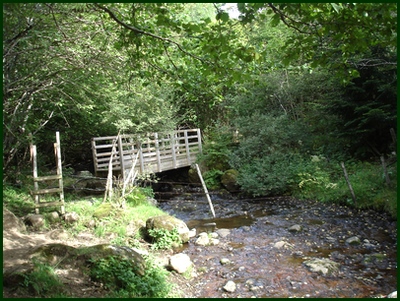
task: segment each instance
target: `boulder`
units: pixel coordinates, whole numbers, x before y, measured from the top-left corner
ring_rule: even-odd
[[[190,170],[189,168],[188,174],[188,178],[190,183],[201,183],[201,181],[198,175],[197,169],[195,168],[191,168]]]
[[[29,226],[31,226],[38,229],[44,226],[44,223],[45,219],[43,215],[37,214],[34,214],[27,216],[24,221],[25,224]]]
[[[237,183],[238,171],[234,169],[227,169],[229,170],[225,171],[221,178],[221,182],[226,189],[230,192],[234,192],[238,190],[239,189],[239,185]]]
[[[64,215],[64,220],[67,224],[71,224],[75,223],[79,221],[79,215],[75,212],[69,212]]]
[[[26,227],[25,224],[10,211],[7,209],[3,207],[3,231],[7,230],[15,230],[19,232],[24,232],[26,231]]]
[[[325,258],[315,258],[303,262],[304,265],[308,267],[310,271],[319,273],[323,275],[324,276],[334,276],[338,274],[340,264],[329,259]]]
[[[49,212],[51,213],[47,214],[47,219],[51,222],[58,222],[60,220],[60,216],[57,211],[52,211],[54,212]]]
[[[146,233],[149,237],[148,231],[151,229],[164,229],[170,231],[171,231],[176,228],[182,241],[182,243],[185,243],[189,241],[190,235],[190,231],[185,222],[179,219],[169,215],[161,215],[163,216],[158,216],[149,218],[146,222]]]
[[[190,257],[186,254],[181,253],[171,256],[170,260],[170,264],[171,268],[181,274],[187,271],[192,265],[192,263]]]
[[[81,247],[77,248],[62,244],[54,243],[56,244],[49,244],[40,246],[32,251],[29,258],[34,258],[42,262],[45,262],[51,265],[66,265],[82,266],[86,265],[88,261],[93,260],[106,258],[110,256],[119,257],[129,260],[137,274],[143,276],[145,271],[146,264],[144,258],[136,251],[131,248],[124,246],[118,246],[107,244],[102,244],[86,247]]]

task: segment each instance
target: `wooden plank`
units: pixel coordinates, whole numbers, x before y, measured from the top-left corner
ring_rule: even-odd
[[[199,153],[202,153],[202,149],[201,138],[201,133],[200,129],[197,129],[197,135],[198,141]]]
[[[96,177],[97,175],[97,167],[98,163],[97,160],[96,143],[93,137],[91,141],[92,153],[94,165],[94,173]]]
[[[59,187],[55,188],[45,189],[40,189],[32,191],[32,194],[35,195],[47,194],[54,193],[59,193],[63,191],[63,189]]]
[[[62,178],[62,175],[60,175],[56,174],[58,175],[43,176],[34,178],[34,181],[37,182],[53,180],[58,180]]]
[[[171,135],[171,150],[173,165],[175,169],[176,167],[176,154],[175,143],[175,139],[174,135]]]
[[[44,207],[57,206],[61,206],[59,205],[63,206],[63,203],[60,201],[55,201],[51,202],[46,202],[40,203],[39,202],[38,207]]]
[[[118,152],[119,158],[122,158],[122,160],[120,160],[121,170],[122,178],[124,182],[125,180],[125,169],[123,157],[124,157],[123,155],[122,138],[120,134],[118,137]]]

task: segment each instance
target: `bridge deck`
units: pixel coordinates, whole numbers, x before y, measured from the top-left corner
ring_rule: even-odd
[[[200,129],[190,129],[188,130],[180,130],[167,133],[155,133],[149,134],[144,137],[133,135],[123,135],[92,138],[92,148],[94,163],[94,167],[96,176],[101,172],[107,172],[110,164],[110,158],[112,155],[112,169],[122,174],[124,179],[136,161],[134,168],[139,174],[159,172],[182,167],[189,166],[196,161],[198,154],[202,152],[201,136]]]

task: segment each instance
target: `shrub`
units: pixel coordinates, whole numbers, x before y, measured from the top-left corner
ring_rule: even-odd
[[[216,189],[220,188],[221,178],[221,177],[224,173],[223,171],[216,169],[212,169],[210,170],[205,172],[203,176],[204,177],[204,181],[206,185],[209,189]]]
[[[154,242],[152,246],[153,251],[154,250],[161,249],[171,249],[172,247],[176,247],[182,244],[182,241],[176,228],[174,228],[174,229],[170,231],[166,229],[150,229],[148,230],[148,234],[153,238]]]
[[[90,276],[94,279],[103,283],[106,288],[113,292],[108,297],[135,298],[139,297],[154,298],[164,298],[168,296],[171,290],[171,286],[167,280],[167,271],[157,266],[148,258],[146,258],[146,266],[144,275],[138,275],[135,267],[131,261],[123,257],[109,256],[109,257],[93,260],[90,272]]]

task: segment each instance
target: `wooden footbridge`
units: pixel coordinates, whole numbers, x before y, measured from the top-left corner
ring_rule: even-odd
[[[140,174],[160,172],[187,166],[195,163],[198,154],[202,152],[201,134],[200,129],[189,129],[185,130],[179,130],[167,133],[154,133],[143,136],[133,135],[122,135],[92,138],[92,147],[95,175],[97,176],[102,173],[107,172],[111,166],[113,172],[118,173],[125,179],[132,168]]]

